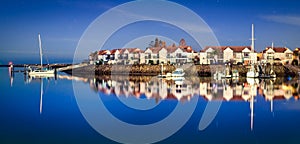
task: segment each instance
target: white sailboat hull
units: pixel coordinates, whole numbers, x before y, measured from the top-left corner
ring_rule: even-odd
[[[34,77],[54,77],[55,71],[53,70],[37,70],[29,72],[29,76]]]

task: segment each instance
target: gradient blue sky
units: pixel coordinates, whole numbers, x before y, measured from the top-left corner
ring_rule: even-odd
[[[113,1],[110,0],[92,1],[70,1],[62,0],[58,1],[52,0],[46,1],[20,1],[8,0],[6,1],[1,1],[0,8],[0,63],[5,64],[9,61],[13,61],[16,63],[22,63],[29,61],[38,63],[38,51],[37,34],[41,32],[43,44],[43,47],[50,63],[71,61],[78,42],[81,36],[89,25],[96,18],[111,8],[126,2],[125,0]],[[273,40],[276,46],[286,46],[292,49],[300,46],[300,1],[294,0],[198,0],[175,0],[173,1],[190,9],[196,13],[211,27],[218,39],[221,45],[250,45],[251,29],[251,24],[254,23],[256,31],[256,51],[262,51],[266,46],[270,46]],[[122,37],[126,37],[126,32],[135,30],[136,31],[142,30],[151,31],[146,26],[151,24],[146,23],[142,25],[138,24],[127,27],[128,29],[123,30],[124,33],[116,36],[121,41]],[[193,42],[186,38],[188,44],[197,47]],[[181,37],[185,38],[185,36],[178,32],[178,42]],[[166,34],[171,29],[166,29]],[[161,24],[162,28],[165,25]],[[159,30],[160,34],[163,31]]]

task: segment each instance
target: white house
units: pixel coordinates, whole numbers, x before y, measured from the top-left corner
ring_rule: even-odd
[[[257,53],[255,52],[251,52],[251,47],[249,46],[208,46],[199,52],[201,53],[199,54],[200,58],[200,64],[206,64],[221,63],[232,62],[236,64],[237,63],[242,63],[246,64],[253,63],[257,63]]]
[[[263,56],[263,60],[269,63],[273,63],[275,60],[279,61],[284,64],[287,63],[291,64],[291,63],[293,59],[293,50],[292,52],[289,48],[283,47],[266,47],[266,48],[263,52],[262,50]]]
[[[98,52],[98,60],[105,62],[108,62],[110,60],[110,56],[111,52],[108,50],[101,50],[99,51]]]
[[[105,63],[113,64],[117,63],[122,64],[135,64],[140,62],[140,54],[144,52],[141,49],[137,48],[122,48],[122,49],[104,50],[100,50],[98,53],[98,60],[102,60]]]
[[[193,62],[193,58],[198,54],[194,52],[190,46],[181,48],[182,47],[170,46],[168,47],[155,47],[147,48],[144,53],[145,61],[146,64],[152,63],[155,64],[164,63],[177,64],[181,64],[186,63]]]

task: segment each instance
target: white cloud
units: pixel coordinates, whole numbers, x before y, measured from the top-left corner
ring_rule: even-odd
[[[261,16],[262,19],[274,22],[287,24],[292,25],[300,26],[300,16],[283,15],[264,15],[266,16]]]

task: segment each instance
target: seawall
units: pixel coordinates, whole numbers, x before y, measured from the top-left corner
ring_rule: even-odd
[[[100,65],[98,66],[91,65],[87,66],[76,68],[66,71],[64,71],[71,74],[73,69],[73,71],[77,74],[86,75],[121,75],[144,76],[155,76],[161,73],[161,65]],[[224,65],[194,65],[189,65],[178,66],[172,65],[164,65],[163,68],[163,73],[169,73],[173,71],[177,68],[179,67],[183,68],[187,76],[210,76],[217,71],[224,71]],[[277,77],[293,76],[297,76],[297,73],[289,69],[282,65],[274,65],[272,70],[276,73]],[[248,66],[238,65],[234,65],[229,68],[238,70],[240,76],[246,76],[247,71],[250,67]],[[270,67],[267,67],[266,70],[270,69]]]

